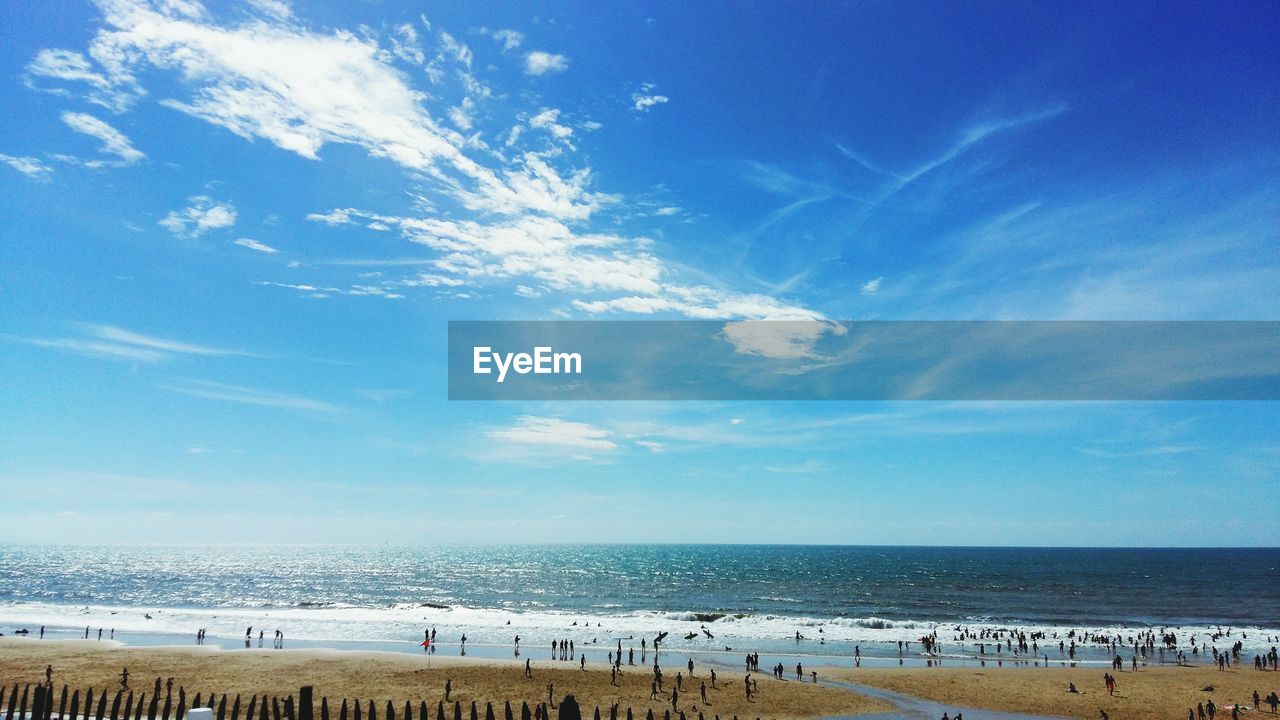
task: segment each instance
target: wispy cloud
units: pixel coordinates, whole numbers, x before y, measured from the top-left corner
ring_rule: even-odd
[[[162,389],[190,396],[256,406],[293,410],[332,413],[342,411],[341,407],[331,403],[304,397],[247,387],[200,380],[186,380],[173,384],[160,385]]]
[[[96,138],[102,142],[100,152],[116,156],[118,161],[88,161],[82,164],[88,167],[117,166],[125,166],[133,164],[145,158],[145,154],[135,148],[127,137],[109,124],[91,115],[74,112],[64,112],[61,116],[62,121],[70,128],[76,132]]]
[[[618,446],[610,439],[611,433],[606,430],[586,423],[569,421],[551,417],[527,416],[520,416],[511,427],[491,430],[486,433],[488,437],[514,443],[555,446],[595,450],[613,450]]]
[[[231,203],[217,202],[207,196],[200,195],[189,197],[190,206],[182,209],[172,211],[158,223],[180,237],[195,238],[210,230],[234,226],[238,215]]]
[[[44,49],[39,51],[33,60],[27,64],[26,84],[31,88],[63,95],[68,94],[64,88],[58,87],[49,88],[41,86],[37,79],[55,80],[86,85],[90,89],[84,94],[85,100],[117,112],[125,111],[143,92],[127,73],[117,73],[110,78],[106,72],[96,69],[91,61],[81,53],[64,49]]]
[[[503,52],[508,52],[517,48],[524,42],[524,35],[517,31],[509,29],[500,29],[492,32],[491,36],[501,44]]]
[[[0,161],[31,179],[44,182],[52,178],[53,169],[35,157],[25,156],[13,156],[0,153]]]
[[[279,250],[254,239],[246,238],[240,238],[234,241],[234,244],[262,253],[269,254],[277,254]]]
[[[525,56],[525,73],[534,76],[540,76],[545,74],[562,72],[568,69],[569,61],[566,56],[559,54],[554,54],[543,51],[532,51]]]
[[[160,362],[180,355],[218,357],[238,356],[243,357],[259,357],[248,352],[195,344],[147,335],[111,325],[83,324],[83,336],[56,338],[22,337],[13,339],[37,346],[68,351],[88,356],[151,362]]]
[[[650,83],[645,83],[640,90],[632,95],[632,109],[637,112],[646,112],[657,105],[669,102],[669,97],[659,94],[653,92],[656,86]]]
[[[868,281],[861,286],[860,291],[863,295],[873,295],[878,292],[884,279],[883,277],[877,277]]]
[[[1179,455],[1196,451],[1202,449],[1196,446],[1176,445],[1164,445],[1158,446],[1132,449],[1128,450],[1119,450],[1095,447],[1086,447],[1078,448],[1079,453],[1093,457],[1109,459],[1167,456]]]

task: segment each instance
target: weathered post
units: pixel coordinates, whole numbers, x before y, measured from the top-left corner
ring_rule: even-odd
[[[37,685],[33,700],[33,717],[38,718],[43,718],[46,701],[47,689],[42,685]],[[25,717],[25,710],[26,700],[24,691],[23,714]]]

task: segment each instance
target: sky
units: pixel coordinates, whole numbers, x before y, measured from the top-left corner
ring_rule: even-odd
[[[1270,2],[1135,3],[490,3],[72,0],[0,6],[0,482],[2,542],[757,542],[982,545],[1274,545],[1274,512],[1280,505],[1280,412],[1274,402],[454,402],[447,400],[446,337],[448,320],[1280,320],[1280,6]]]

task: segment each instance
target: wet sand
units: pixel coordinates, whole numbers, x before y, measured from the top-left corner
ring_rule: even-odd
[[[1180,667],[1174,666],[1140,668],[1116,673],[1118,689],[1114,697],[1108,694],[1102,677],[1108,668],[1008,668],[826,669],[826,676],[943,703],[1010,712],[1097,719],[1101,708],[1117,720],[1180,720],[1187,717],[1187,710],[1212,698],[1218,709],[1218,718],[1230,718],[1230,706],[1239,703],[1252,707],[1252,692],[1256,689],[1262,699],[1274,690],[1280,692],[1280,672],[1256,671],[1251,664],[1222,672],[1211,666]],[[1254,717],[1271,716],[1268,708],[1250,713]],[[1067,693],[1068,684],[1074,682],[1079,693]],[[1212,685],[1213,692],[1201,690]]]

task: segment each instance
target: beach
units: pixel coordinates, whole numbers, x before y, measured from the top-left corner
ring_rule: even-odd
[[[840,679],[939,702],[976,708],[1077,718],[1100,718],[1099,709],[1105,710],[1112,718],[1138,720],[1186,718],[1187,710],[1212,699],[1220,717],[1230,717],[1230,706],[1238,703],[1252,707],[1252,693],[1256,690],[1262,698],[1280,689],[1280,672],[1256,671],[1250,664],[1220,672],[1216,667],[1200,665],[1188,667],[1166,666],[1116,672],[1117,692],[1109,696],[1103,682],[1104,668],[1006,668],[832,669],[826,674]],[[1074,683],[1079,693],[1066,692],[1070,683]],[[1270,714],[1269,708],[1253,714]]]
[[[43,682],[46,664],[54,666],[54,686],[118,690],[121,668],[128,667],[133,688],[150,693],[155,677],[174,678],[174,685],[195,692],[239,695],[296,695],[302,685],[314,686],[316,699],[326,696],[335,709],[342,698],[374,701],[380,711],[389,699],[398,712],[408,700],[416,707],[424,699],[432,709],[443,697],[446,680],[452,683],[451,699],[459,699],[465,709],[473,699],[483,712],[485,702],[492,702],[498,713],[508,700],[518,714],[521,700],[533,705],[547,701],[547,684],[554,684],[555,703],[573,693],[587,717],[597,705],[606,716],[611,705],[617,702],[622,713],[629,706],[639,718],[650,708],[659,717],[671,707],[670,692],[677,672],[687,673],[683,654],[664,653],[663,664],[667,692],[650,701],[651,666],[626,666],[617,686],[611,685],[609,668],[603,663],[587,663],[587,671],[579,670],[579,663],[532,659],[533,678],[524,677],[524,661],[417,655],[389,652],[316,650],[247,650],[225,651],[210,647],[124,647],[112,642],[0,638],[0,684]],[[678,707],[694,718],[700,711],[709,717],[807,718],[866,714],[891,710],[888,704],[837,688],[774,679],[762,673],[754,674],[759,690],[753,702],[746,702],[741,671],[718,670],[718,689],[712,689],[707,669],[696,667],[693,681],[685,680]],[[698,689],[706,681],[709,703],[701,704]]]

